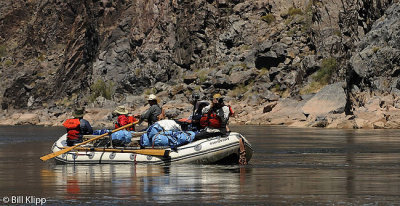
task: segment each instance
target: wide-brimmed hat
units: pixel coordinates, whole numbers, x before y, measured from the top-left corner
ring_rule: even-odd
[[[114,113],[122,115],[124,115],[128,114],[128,110],[124,107],[126,106],[118,106],[114,111]]]
[[[216,99],[222,99],[223,98],[221,94],[217,93],[213,95],[213,98]]]
[[[148,101],[157,100],[157,99],[156,95],[152,94],[151,93],[147,99]]]
[[[76,118],[82,118],[84,115],[84,110],[86,109],[79,107],[81,108],[76,108],[73,113],[72,115]]]

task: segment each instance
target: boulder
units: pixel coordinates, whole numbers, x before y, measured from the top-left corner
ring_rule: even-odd
[[[265,107],[264,105],[263,112],[263,113],[267,113],[271,111],[272,111],[272,110],[277,104],[277,102],[270,102],[272,103],[268,103]]]
[[[305,101],[298,101],[293,99],[288,98],[284,99],[278,100],[276,106],[270,112],[266,113],[266,118],[267,118],[271,120],[270,122],[279,122],[283,120],[282,118],[286,119],[288,122],[294,120],[300,121],[304,121],[306,120],[306,116],[304,115],[302,111],[302,107],[304,106]],[[276,120],[276,119],[280,119],[281,120]]]
[[[15,125],[23,125],[30,124],[35,125],[39,123],[39,118],[38,114],[32,113],[27,113],[20,115],[18,119],[15,120]]]
[[[190,84],[196,81],[197,77],[195,74],[189,74],[191,75],[186,75],[183,80],[185,84]]]
[[[229,78],[231,82],[231,84],[235,85],[242,84],[247,84],[249,81],[254,80],[254,79],[257,75],[258,74],[257,70],[253,68],[253,69],[248,70],[241,72],[236,72],[231,74]]]
[[[377,122],[374,122],[373,125],[374,129],[383,129],[385,127],[385,123],[381,121]]]
[[[265,91],[261,91],[259,94],[261,98],[267,101],[278,101],[280,98],[280,96],[274,93],[269,90],[263,90]]]
[[[320,68],[320,63],[318,61],[318,57],[315,55],[311,55],[304,57],[305,58],[301,61],[301,65],[307,76],[312,74]]]
[[[343,113],[346,103],[346,96],[345,92],[343,88],[344,82],[340,82],[334,84],[328,85],[323,88],[302,107],[304,114],[309,115],[313,115],[318,116],[325,115],[329,113]]]

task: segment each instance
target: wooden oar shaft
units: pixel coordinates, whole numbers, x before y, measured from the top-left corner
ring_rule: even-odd
[[[139,122],[137,121],[132,123],[131,123],[124,126],[116,129],[108,133],[106,133],[96,137],[83,142],[75,145],[58,151],[41,157],[40,159],[43,161],[45,161],[47,160],[55,157],[70,151],[75,148],[93,141],[101,138],[105,136],[118,131],[121,130],[128,128],[137,123]]]
[[[106,152],[125,153],[131,153],[147,155],[156,156],[161,156],[168,157],[169,155],[169,150],[157,149],[139,149],[135,150],[129,149],[124,149],[106,148],[97,148],[81,147],[77,147],[73,149],[79,151],[89,151]]]

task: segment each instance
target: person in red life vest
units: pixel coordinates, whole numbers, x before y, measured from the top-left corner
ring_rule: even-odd
[[[70,119],[67,119],[63,124],[67,131],[67,146],[72,146],[76,143],[78,143],[82,142],[82,136],[85,135],[93,134],[93,130],[90,124],[87,120],[83,119],[84,113],[84,108],[76,108],[73,113],[74,118]]]
[[[128,116],[128,110],[124,107],[126,106],[119,106],[113,111],[113,115],[114,114],[118,115],[117,121],[115,123],[115,129],[116,129],[123,126],[137,121],[137,119],[136,118],[132,116]],[[133,124],[133,126],[127,129],[129,131],[135,131],[135,127]]]
[[[230,114],[230,107],[224,104],[223,98],[220,93],[213,96],[212,104],[203,108],[202,113],[203,114],[200,120],[200,125],[203,129],[195,135],[195,140],[203,139],[216,136],[226,135],[227,131],[227,125],[229,120]]]

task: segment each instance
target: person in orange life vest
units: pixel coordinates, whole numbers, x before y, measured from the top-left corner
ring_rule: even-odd
[[[74,118],[70,119],[67,119],[63,124],[67,131],[67,146],[72,146],[76,143],[78,143],[82,142],[82,136],[85,135],[93,134],[93,130],[90,124],[87,120],[83,119],[84,113],[84,108],[76,108],[73,113]]]
[[[115,124],[115,129],[116,129],[123,126],[137,121],[137,119],[136,118],[132,116],[128,116],[128,110],[124,107],[126,106],[118,106],[113,112],[113,114],[119,115],[118,116],[117,120]],[[133,126],[127,129],[127,130],[131,131],[135,131],[135,127]]]
[[[213,96],[212,104],[203,108],[202,113],[203,115],[200,120],[200,124],[203,129],[195,136],[195,140],[203,139],[216,136],[225,135],[227,131],[226,127],[229,120],[230,112],[230,108],[224,104],[223,98],[220,93]]]

